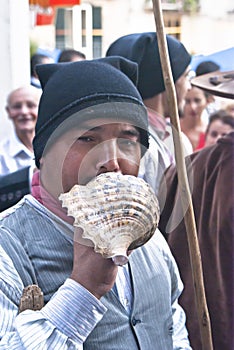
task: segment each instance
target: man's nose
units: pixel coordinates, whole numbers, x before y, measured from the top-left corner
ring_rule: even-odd
[[[197,103],[193,101],[190,103],[190,107],[193,111],[194,110],[197,108]]]
[[[217,141],[222,137],[226,135],[218,134],[215,139],[217,143]]]
[[[27,105],[23,104],[22,103],[20,110],[21,113],[24,114],[28,114],[29,113],[29,109]]]
[[[119,151],[117,139],[113,139],[104,142],[99,145],[98,150],[99,154],[98,156],[99,160],[96,166],[98,171],[101,170],[108,172],[116,172],[120,171],[119,156]]]

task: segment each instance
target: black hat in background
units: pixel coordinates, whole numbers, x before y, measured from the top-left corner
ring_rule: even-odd
[[[195,72],[196,74],[196,76],[198,76],[220,70],[220,66],[213,61],[204,61],[197,65]]]
[[[145,148],[148,148],[148,122],[147,113],[139,93],[135,85],[137,80],[137,64],[125,59],[121,57],[110,57],[93,60],[87,60],[69,63],[47,64],[37,66],[37,71],[43,90],[39,106],[35,137],[33,142],[36,164],[39,169],[40,165],[39,161],[48,142],[55,131],[65,122],[69,119],[78,124],[88,118],[92,119],[100,117],[111,117],[117,120],[122,119],[128,121],[140,129],[141,143]]]
[[[120,38],[110,45],[109,49],[107,51],[106,56],[118,55],[138,63],[139,77],[137,86],[143,100],[154,96],[166,90],[165,88],[158,45],[157,36],[156,32],[147,32],[145,33],[140,33],[127,35]],[[191,56],[180,41],[169,35],[166,35],[167,42],[171,66],[174,82],[176,82],[185,71],[191,62]]]

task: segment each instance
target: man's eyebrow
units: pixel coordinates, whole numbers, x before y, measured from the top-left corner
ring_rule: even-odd
[[[129,127],[128,129],[124,129],[120,130],[120,133],[123,135],[140,136],[140,132],[134,127]],[[84,123],[84,125],[80,127],[80,129],[86,132],[92,131],[97,132],[98,132],[102,129],[103,125],[92,127],[89,128],[87,124],[86,126]]]
[[[103,126],[89,127],[88,125],[84,125],[80,127],[80,129],[86,132],[93,131],[100,131],[102,127]]]
[[[121,131],[121,134],[125,135],[136,136],[138,137],[140,134],[140,132],[135,128],[131,128],[129,129],[125,129]]]

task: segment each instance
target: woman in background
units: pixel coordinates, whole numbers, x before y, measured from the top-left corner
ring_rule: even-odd
[[[206,132],[205,139],[205,147],[213,145],[217,142],[218,139],[224,136],[230,132],[234,130],[234,118],[224,110],[220,110],[215,113],[214,113],[210,116],[209,121]]]
[[[203,148],[205,144],[205,134],[208,123],[208,120],[204,120],[202,117],[202,113],[206,108],[208,104],[212,102],[213,96],[200,89],[201,88],[193,87],[187,93],[185,99],[185,103],[183,113],[180,119],[181,129],[186,135],[189,139],[192,145],[194,151]]]

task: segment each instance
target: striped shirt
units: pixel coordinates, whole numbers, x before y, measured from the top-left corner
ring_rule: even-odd
[[[34,154],[21,142],[15,132],[13,130],[11,137],[2,141],[0,144],[0,175],[4,175],[12,173],[18,170],[30,166],[33,170],[35,167]]]
[[[155,333],[158,342],[153,350],[190,349],[185,326],[185,316],[183,311],[177,303],[177,299],[182,289],[182,285],[179,279],[178,272],[165,242],[158,231],[157,236],[157,244],[161,247],[158,251],[165,260],[158,268],[157,274],[161,275],[162,266],[169,263],[170,268],[159,285],[152,285],[154,294],[163,301],[157,306],[152,303],[149,318],[155,324],[154,332],[141,333],[150,321],[137,325],[141,321],[136,317],[141,307],[142,311],[148,308],[148,301],[144,304],[144,298],[150,290],[149,286],[139,295],[142,299],[142,306],[138,301],[138,296],[133,294],[132,283],[128,267],[120,268],[117,278],[115,288],[105,297],[98,300],[82,286],[68,277],[61,282],[59,287],[50,297],[50,292],[45,290],[46,305],[39,311],[26,310],[18,315],[18,306],[24,284],[22,278],[28,280],[27,270],[34,270],[30,263],[38,267],[35,271],[37,280],[44,274],[48,279],[44,287],[50,289],[54,283],[53,278],[59,279],[60,275],[53,266],[51,274],[49,257],[58,256],[59,252],[54,251],[51,238],[42,242],[43,230],[47,231],[47,226],[52,228],[51,224],[62,233],[59,238],[54,236],[55,242],[64,239],[63,245],[66,249],[66,242],[72,243],[71,233],[67,234],[71,227],[42,207],[30,195],[25,197],[21,203],[7,213],[0,231],[0,235],[4,248],[0,247],[0,349],[34,350],[39,349],[47,350],[56,349],[66,350],[75,349],[113,349],[113,343],[119,349],[149,349],[149,344],[154,343]],[[28,214],[27,220],[30,220],[32,213],[34,220],[32,224],[35,230],[31,232],[25,242],[28,250],[31,236],[33,253],[28,262],[27,268],[21,268],[20,264],[26,264],[27,257],[22,257],[23,251],[18,255],[16,250],[18,246],[14,246],[15,256],[12,252],[14,241],[10,242],[9,229],[14,234],[13,222],[15,221],[15,212],[22,211],[22,221],[25,220],[24,206],[26,206]],[[119,305],[115,299],[116,290],[122,304],[126,309],[126,315],[121,309],[117,309],[119,320],[124,319],[128,320],[125,329],[126,338],[123,344],[121,337],[116,336],[121,329],[112,328],[108,320],[112,315],[112,304],[115,304],[113,310]],[[160,325],[161,319],[157,315],[157,310],[164,316],[164,302],[167,308],[167,294],[171,300],[171,310],[168,310],[168,315],[173,314],[173,329],[170,325],[170,320],[165,314],[165,321],[168,325],[168,331]],[[99,331],[99,326],[107,318],[106,325],[109,329],[107,343],[102,338],[106,334],[101,330],[97,339],[101,338],[93,346],[89,339]],[[48,243],[52,243],[48,251],[47,271],[40,267],[38,260],[41,250],[45,249],[44,257]],[[164,296],[160,291],[163,280],[168,279],[171,273],[171,288]],[[135,344],[135,337],[131,339],[132,327],[138,327],[140,332],[137,336],[140,345]],[[134,284],[137,289],[136,283],[142,275],[141,269],[145,267],[142,263],[142,267],[138,265],[139,277],[135,276]],[[36,230],[43,215],[43,226]],[[25,232],[25,229],[16,223],[19,231]],[[63,261],[67,257],[68,251],[64,251]],[[151,274],[152,269],[149,263],[149,270],[145,274]],[[4,235],[8,243],[4,246]],[[133,299],[138,302],[133,307]],[[148,315],[141,315],[147,319]],[[44,261],[40,262],[43,268]],[[131,257],[137,255],[133,252]],[[13,262],[10,256],[14,258]]]

